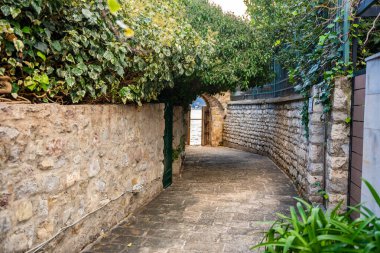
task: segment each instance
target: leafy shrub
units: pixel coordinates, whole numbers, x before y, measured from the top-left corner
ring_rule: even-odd
[[[268,67],[271,62],[271,55],[268,48],[259,47],[258,43],[262,42],[263,38],[258,36],[247,18],[241,17],[237,17],[231,13],[224,13],[220,7],[216,5],[210,5],[208,0],[182,0],[186,6],[188,18],[191,24],[201,35],[206,36],[210,30],[216,34],[215,54],[216,60],[212,62],[209,69],[202,74],[202,81],[207,84],[217,84],[230,89],[237,86],[243,88],[247,88],[264,82],[269,80]]]
[[[175,81],[174,89],[167,89],[161,94],[161,98],[166,99],[170,99],[187,106],[200,94],[207,93],[211,95],[221,92],[228,91],[233,91],[238,86],[243,89],[254,86],[268,80],[271,77],[267,67],[271,59],[267,48],[258,47],[259,38],[250,24],[248,19],[241,17],[237,17],[230,13],[224,13],[221,8],[215,5],[210,5],[208,0],[180,0],[181,4],[186,7],[186,18],[191,25],[204,40],[212,42],[214,51],[209,61],[205,64],[203,69],[199,71],[195,71],[193,75]]]
[[[37,101],[59,101],[64,103],[91,102],[124,102],[156,99],[158,94],[165,88],[174,87],[174,79],[192,75],[195,71],[203,68],[213,51],[212,41],[207,41],[201,38],[185,19],[184,9],[177,1],[165,0],[124,0],[120,10],[113,15],[109,13],[108,6],[105,1],[41,0],[1,0],[0,13],[0,76],[8,76],[12,78],[13,94],[32,97]]]
[[[332,106],[331,99],[335,83],[336,77],[344,76],[352,77],[354,68],[362,68],[365,64],[363,60],[366,56],[377,53],[380,46],[380,24],[377,19],[365,17],[357,18],[354,12],[361,1],[355,0],[351,1],[321,0],[296,1],[291,0],[245,0],[251,17],[252,26],[259,41],[256,45],[259,52],[262,48],[267,49],[269,54],[283,67],[288,70],[289,81],[295,85],[295,90],[305,97],[302,113],[302,121],[308,136],[308,124],[309,120],[308,101],[311,89],[315,87],[318,92],[314,97],[317,102],[323,105],[325,114],[330,113]],[[355,67],[349,55],[349,46],[355,38],[359,43],[358,60]],[[352,24],[345,29],[344,22],[345,18]],[[344,13],[343,9],[347,9],[347,14]]]
[[[348,211],[341,213],[339,212],[341,204],[331,211],[324,212],[321,207],[315,207],[300,199],[299,198],[296,207],[290,207],[290,216],[280,215],[280,220],[276,222],[266,234],[264,242],[252,247],[255,248],[265,247],[265,252],[343,252],[380,252],[380,217],[378,217],[366,207],[353,207]],[[378,194],[369,183],[365,181],[378,205],[380,206],[380,198]],[[349,216],[354,212],[360,212],[363,216],[353,221]]]

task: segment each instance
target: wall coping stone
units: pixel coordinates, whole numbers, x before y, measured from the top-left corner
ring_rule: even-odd
[[[229,102],[229,105],[245,105],[264,104],[285,103],[292,101],[297,101],[302,100],[305,98],[301,95],[297,94],[298,95],[294,95],[283,97],[274,98],[262,99],[247,100],[237,101],[233,101]]]
[[[373,55],[366,58],[365,60],[366,62],[374,60],[378,58],[380,58],[380,53],[377,53]]]

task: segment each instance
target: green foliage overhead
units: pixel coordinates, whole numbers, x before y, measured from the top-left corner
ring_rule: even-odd
[[[154,100],[163,89],[174,87],[174,81],[194,74],[205,66],[213,52],[212,40],[202,39],[186,20],[184,8],[176,1],[167,0],[81,1],[64,0],[60,1],[46,0],[1,0],[0,13],[0,76],[8,76],[12,78],[13,96],[22,95],[37,101],[56,101],[64,103],[91,102],[108,102],[147,101]],[[112,6],[112,15],[108,6]]]
[[[220,7],[214,5],[210,5],[207,0],[180,0],[183,5],[186,6],[186,18],[192,26],[204,40],[212,43],[214,49],[207,63],[187,78],[183,78],[175,81],[175,87],[172,89],[165,89],[160,98],[164,100],[170,99],[176,103],[187,105],[199,95],[204,93],[213,94],[234,89],[238,86],[243,89],[264,83],[270,79],[270,71],[268,66],[271,61],[271,55],[267,49],[257,46],[261,42],[258,38],[247,19],[223,12]]]
[[[269,79],[267,70],[271,59],[267,49],[259,47],[258,43],[262,41],[251,27],[248,19],[241,17],[237,17],[230,13],[223,13],[220,7],[214,5],[210,5],[207,0],[183,0],[186,6],[188,19],[193,27],[205,38],[210,32],[216,35],[215,49],[216,51],[215,57],[207,70],[200,74],[202,82],[208,85],[217,85],[223,90],[233,89],[237,86],[244,88],[259,84]]]

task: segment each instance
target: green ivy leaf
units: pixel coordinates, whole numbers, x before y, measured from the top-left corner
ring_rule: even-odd
[[[82,13],[86,18],[90,19],[93,15],[93,14],[90,10],[86,9],[82,9]]]
[[[41,4],[37,2],[33,1],[31,3],[32,8],[35,10],[38,15],[41,13],[42,7],[41,9]]]
[[[73,68],[71,72],[75,75],[77,76],[81,76],[83,73],[83,71],[79,68]]]
[[[59,52],[62,50],[62,47],[59,41],[53,41],[52,44],[51,43],[53,49]]]
[[[72,54],[68,54],[66,57],[66,60],[70,62],[75,63],[74,56],[73,58]]]
[[[11,13],[10,6],[6,5],[4,5],[0,7],[1,10],[4,15],[5,16],[9,16]]]
[[[35,87],[36,89],[37,84],[38,83],[29,76],[25,78],[24,81],[24,86],[26,86],[29,90],[34,91]]]
[[[24,48],[24,43],[20,40],[15,40],[13,41],[15,49],[19,52],[22,52]]]
[[[37,53],[37,57],[38,56],[44,61],[46,61],[46,57],[42,52],[38,51]]]
[[[23,27],[22,31],[23,33],[30,34],[31,30],[31,28],[26,26],[24,27]]]
[[[74,86],[75,82],[75,78],[70,76],[66,76],[65,79],[65,80],[67,84],[70,88]]]
[[[49,77],[45,74],[44,74],[40,77],[39,82],[42,84],[49,84]]]
[[[121,5],[119,4],[118,0],[107,0],[108,6],[111,13],[114,14],[121,9]]]
[[[18,8],[11,7],[10,9],[10,13],[12,17],[13,18],[15,19],[21,12],[22,11]]]
[[[43,42],[38,42],[34,45],[34,49],[35,48],[42,52],[46,53],[48,48],[47,44]]]

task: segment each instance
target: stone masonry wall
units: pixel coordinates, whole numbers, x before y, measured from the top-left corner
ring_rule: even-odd
[[[342,77],[336,80],[333,95],[332,112],[327,124],[327,147],[325,152],[326,162],[326,191],[329,195],[329,199],[327,203],[327,207],[334,207],[342,200],[345,206],[347,203],[349,165],[350,125],[347,120],[351,115],[351,93],[352,95],[351,81],[346,78]]]
[[[210,141],[209,145],[214,147],[223,145],[223,135],[224,121],[227,111],[227,106],[231,95],[229,91],[225,93],[212,96],[203,93],[202,97],[207,103],[209,107],[210,111],[210,130],[209,128],[210,134]]]
[[[48,240],[61,230],[61,233],[44,247],[47,252],[79,252],[84,246],[115,225],[135,210],[148,202],[162,190],[163,161],[164,106],[159,104],[153,105],[145,105],[139,109],[134,106],[102,105],[78,105],[74,106],[46,105],[0,105],[0,252],[24,252]],[[133,188],[140,193],[131,193]]]
[[[173,158],[177,158],[173,160],[173,174],[178,176],[181,172],[182,167],[185,156],[185,143],[187,135],[188,124],[186,119],[187,116],[184,111],[183,107],[179,106],[175,106],[174,108],[173,115],[173,152],[178,156]]]
[[[301,113],[303,105],[303,99],[298,96],[270,99],[262,99],[247,101],[229,102],[224,129],[224,145],[236,148],[242,149],[269,156],[291,179],[303,197],[315,203],[324,203],[327,208],[333,207],[342,200],[346,203],[348,190],[348,181],[350,130],[349,126],[346,122],[350,115],[351,105],[351,82],[345,78],[338,78],[335,83],[335,88],[332,95],[332,109],[330,114],[324,116],[322,105],[317,103],[313,97],[318,96],[318,91],[315,87],[311,92],[312,108],[309,106],[309,138],[305,139],[304,127],[302,126]],[[328,199],[322,199],[320,191],[327,193]]]
[[[260,154],[269,156],[280,168],[288,174],[293,181],[300,192],[305,195],[308,193],[307,170],[307,164],[308,144],[303,130],[301,118],[301,112],[303,104],[301,97],[297,97],[274,99],[261,99],[249,101],[244,101],[230,102],[228,106],[228,112],[224,127],[224,145],[231,147],[243,149]]]

